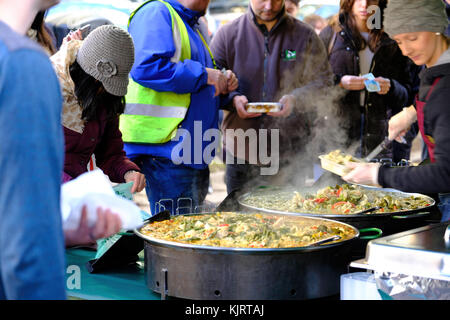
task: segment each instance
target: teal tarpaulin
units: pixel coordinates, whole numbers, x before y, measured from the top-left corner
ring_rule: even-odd
[[[86,263],[95,257],[95,251],[78,248],[66,249],[66,279],[67,295],[69,299],[109,300],[160,300],[161,296],[148,288],[145,281],[142,251],[139,258],[138,264],[100,273],[92,274],[87,271]]]

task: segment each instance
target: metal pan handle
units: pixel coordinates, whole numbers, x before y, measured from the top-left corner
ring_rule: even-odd
[[[365,240],[371,240],[376,239],[382,236],[383,232],[381,229],[377,228],[366,228],[362,229],[359,229],[360,234],[367,233],[375,233],[375,234],[363,236],[360,236],[360,239]]]
[[[393,214],[392,219],[410,219],[422,217],[428,215],[430,215],[430,212],[418,212],[414,213],[401,215],[394,215]]]

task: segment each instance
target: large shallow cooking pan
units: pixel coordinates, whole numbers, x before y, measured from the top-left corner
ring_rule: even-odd
[[[351,230],[352,236],[345,240],[306,247],[276,248],[250,248],[216,247],[162,240],[145,235],[139,229],[134,232],[144,240],[146,280],[149,288],[158,293],[164,298],[168,296],[191,299],[221,299],[254,300],[307,299],[328,297],[339,293],[340,274],[346,273],[352,258],[350,254],[351,243],[359,237],[359,231],[352,226],[336,221],[315,217],[291,216],[289,219],[338,225]],[[287,217],[286,215],[262,213],[263,216]]]
[[[360,229],[365,228],[380,228],[384,231],[398,231],[399,224],[404,224],[408,220],[416,220],[417,221],[426,219],[429,214],[430,209],[435,205],[434,199],[428,196],[416,193],[406,193],[395,189],[364,187],[359,187],[365,191],[379,193],[382,195],[389,195],[396,198],[407,198],[412,196],[419,197],[427,201],[430,205],[409,210],[400,211],[353,214],[337,214],[332,212],[314,213],[302,211],[301,209],[297,210],[280,209],[276,204],[291,200],[295,191],[305,194],[313,194],[320,188],[308,188],[298,189],[291,187],[273,187],[260,187],[239,196],[237,200],[242,209],[260,212],[287,214],[326,218],[335,220],[350,224]],[[273,199],[274,205],[269,202]],[[268,205],[263,203],[269,201]],[[260,198],[261,204],[258,203]]]
[[[326,218],[349,224],[357,228],[362,232],[374,230],[376,234],[361,237],[352,244],[352,250],[351,254],[355,260],[364,257],[367,243],[372,239],[379,237],[381,232],[385,236],[424,226],[429,224],[428,220],[435,205],[434,199],[425,195],[414,193],[406,193],[394,189],[365,187],[360,187],[364,190],[386,194],[396,197],[407,197],[414,196],[423,198],[429,202],[429,206],[417,208],[413,210],[400,211],[380,213],[350,214],[336,214],[331,212],[317,213],[302,212],[302,210],[293,211],[283,210],[276,206],[255,205],[253,201],[250,205],[248,198],[275,199],[280,203],[291,200],[295,191],[305,194],[314,194],[324,186],[300,189],[291,187],[278,187],[270,186],[268,187],[258,187],[251,191],[236,197],[241,209],[238,210],[263,212]]]

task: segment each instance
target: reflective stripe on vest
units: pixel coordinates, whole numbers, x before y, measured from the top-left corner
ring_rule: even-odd
[[[155,117],[172,118],[177,118],[184,117],[186,113],[187,109],[183,107],[171,106],[173,107],[164,106],[137,104],[128,103],[124,114],[134,115],[138,115]]]
[[[175,137],[177,128],[184,119],[190,104],[191,96],[189,93],[185,94],[179,94],[172,92],[161,92],[142,86],[130,78],[126,100],[126,105],[125,112],[120,117],[120,122],[119,126],[122,136],[124,142],[135,143],[164,143]],[[169,3],[162,0],[149,0],[144,3],[135,10],[130,16],[129,23],[137,11],[150,1],[158,1],[164,4],[168,8],[171,15],[174,44],[176,49],[171,61],[175,63],[191,58],[191,51],[188,33],[186,26],[181,18]]]

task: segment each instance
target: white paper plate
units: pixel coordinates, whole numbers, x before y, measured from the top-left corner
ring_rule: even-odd
[[[247,112],[252,113],[261,113],[276,112],[281,111],[282,107],[283,106],[279,103],[260,102],[257,102],[253,103],[248,103],[245,108]]]

